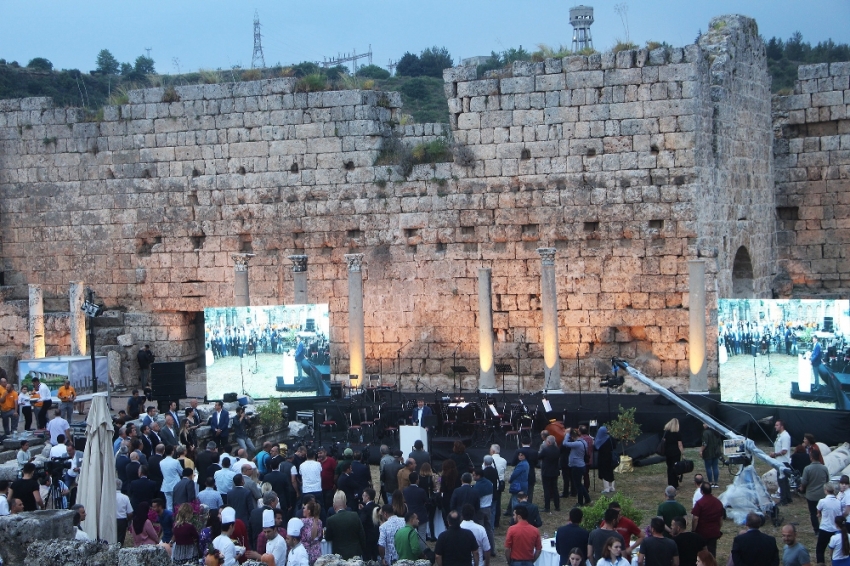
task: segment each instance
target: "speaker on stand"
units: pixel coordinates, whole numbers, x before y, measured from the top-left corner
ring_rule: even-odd
[[[170,401],[178,401],[187,397],[186,390],[186,368],[184,362],[155,362],[151,367],[151,387],[152,391],[151,395],[154,401],[158,401],[160,405],[165,403],[166,410]]]

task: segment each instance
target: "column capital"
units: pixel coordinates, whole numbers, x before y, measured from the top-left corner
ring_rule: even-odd
[[[364,255],[363,253],[356,253],[354,254],[345,254],[344,257],[347,263],[349,273],[350,272],[360,272],[362,267],[362,263]]]
[[[255,254],[251,253],[238,253],[230,255],[235,263],[235,271],[239,272],[243,272],[247,271],[248,267],[248,263],[251,258],[255,257]]]
[[[543,266],[554,266],[555,255],[556,253],[556,248],[538,248],[536,250],[541,257]]]
[[[295,273],[306,272],[308,264],[308,255],[291,255],[287,257],[293,262],[292,271]]]

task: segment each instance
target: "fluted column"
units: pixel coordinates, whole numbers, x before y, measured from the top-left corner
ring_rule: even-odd
[[[478,273],[479,332],[479,390],[496,390],[496,385],[494,350],[493,322],[492,305],[492,283],[491,268],[479,268]]]
[[[541,279],[542,323],[544,359],[544,390],[561,390],[561,385],[558,334],[558,319],[556,281],[554,263],[556,248],[539,248],[535,250],[540,254],[542,262]]]
[[[689,277],[689,392],[708,392],[706,352],[706,323],[705,264],[705,260],[688,260]]]
[[[349,294],[348,298],[349,314],[349,356],[350,364],[349,375],[357,375],[356,384],[352,378],[351,386],[359,386],[361,380],[365,375],[365,342],[362,273],[362,262],[364,254],[359,253],[355,254],[345,254],[348,270]]]
[[[294,304],[308,304],[307,281],[307,277],[308,255],[291,255],[287,257],[293,262],[292,272],[293,270],[294,292]]]
[[[255,254],[249,253],[237,253],[230,256],[235,261],[234,296],[234,305],[239,307],[250,306],[248,267],[249,260],[255,256]]]
[[[30,344],[30,358],[37,359],[45,357],[45,339],[43,301],[43,291],[41,285],[37,284],[29,284],[29,322]]]
[[[70,323],[71,355],[74,356],[86,355],[87,347],[86,326],[85,322],[86,316],[82,309],[84,301],[85,285],[84,281],[71,281],[69,291]]]

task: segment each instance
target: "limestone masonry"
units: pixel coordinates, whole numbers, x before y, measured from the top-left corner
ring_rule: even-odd
[[[233,304],[234,253],[253,252],[248,272],[252,305],[293,302],[292,254],[307,254],[308,301],[330,303],[334,373],[348,374],[347,253],[363,253],[366,370],[395,380],[395,352],[410,339],[400,366],[406,384],[420,373],[443,385],[456,348],[459,362],[477,369],[478,268],[492,268],[496,360],[516,361],[518,349],[525,390],[540,388],[543,376],[539,247],[554,247],[563,389],[576,389],[576,375],[598,375],[597,362],[616,354],[632,360],[647,374],[667,385],[688,383],[688,259],[706,259],[709,384],[716,384],[716,307],[718,297],[846,297],[850,270],[847,247],[850,218],[850,62],[804,66],[794,95],[771,98],[764,48],[754,20],[739,16],[714,18],[697,45],[551,59],[477,77],[475,67],[455,67],[444,72],[451,124],[398,125],[402,112],[399,94],[365,91],[295,93],[295,79],[177,87],[178,102],[157,88],[131,92],[128,105],[106,108],[100,121],[90,120],[82,109],[56,108],[48,98],[0,100],[0,212],[3,301],[0,305],[0,363],[7,365],[28,351],[27,284],[40,283],[44,289],[47,354],[68,353],[68,282],[83,279],[112,310],[99,322],[97,350],[122,354],[121,382],[136,383],[135,351],[146,342],[165,360],[202,361],[204,307]],[[455,162],[416,166],[407,178],[393,165],[374,166],[377,155],[395,134],[411,145],[447,136],[455,143]]]

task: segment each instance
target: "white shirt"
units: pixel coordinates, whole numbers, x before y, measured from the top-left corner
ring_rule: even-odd
[[[236,548],[232,541],[226,534],[223,533],[213,540],[213,547],[221,553],[224,558],[224,566],[237,566],[236,555]]]
[[[60,417],[55,417],[47,423],[46,429],[50,434],[50,441],[51,445],[55,446],[58,444],[57,437],[60,435],[66,435],[66,437],[70,427],[68,421]]]
[[[10,509],[8,503],[7,496],[4,494],[0,494],[0,516],[10,515]]]
[[[702,498],[702,494],[700,489],[701,488],[697,487],[694,493],[692,501],[692,507],[695,506],[698,501]]]
[[[304,493],[321,492],[321,476],[322,466],[317,460],[307,460],[300,465],[300,473],[302,477],[302,492]]]
[[[116,519],[127,519],[128,515],[132,513],[133,511],[128,495],[125,495],[119,491],[116,491]]]
[[[309,559],[306,550],[302,544],[298,544],[295,548],[291,549],[285,562],[282,562],[283,566],[309,566]]]
[[[48,400],[52,400],[52,396],[49,387],[44,383],[40,383],[38,391],[39,401]]]
[[[83,453],[80,451],[75,451],[74,455],[71,459],[72,467],[65,472],[70,477],[77,477],[78,473],[75,469],[81,468],[83,457]]]
[[[483,526],[479,525],[473,521],[469,521],[463,520],[460,525],[461,528],[472,532],[478,544],[479,556],[479,564],[483,564],[485,552],[489,553],[491,549],[485,528]]]
[[[507,466],[507,462],[501,455],[497,453],[492,455],[494,462],[495,467],[500,481],[504,482]]]
[[[20,393],[18,397],[18,402],[19,406],[23,407],[27,407],[31,406],[31,397],[29,393]]]
[[[53,446],[50,450],[50,458],[64,458],[68,456],[67,447],[63,444],[61,445],[57,445]]]
[[[87,541],[91,540],[87,533],[84,531],[78,528],[79,529],[75,529],[75,540]]]
[[[843,511],[841,502],[838,501],[835,495],[828,495],[817,503],[817,510],[821,512],[820,530],[832,533],[838,532],[839,530],[835,523],[835,518],[842,515]]]
[[[777,436],[774,446],[774,451],[776,454],[775,459],[780,462],[786,463],[790,463],[791,445],[791,439],[790,434],[784,430]],[[786,451],[784,455],[780,454],[783,450]]]
[[[275,564],[286,565],[287,545],[285,537],[279,534],[272,540],[267,540],[266,547],[266,553],[274,555]]]

